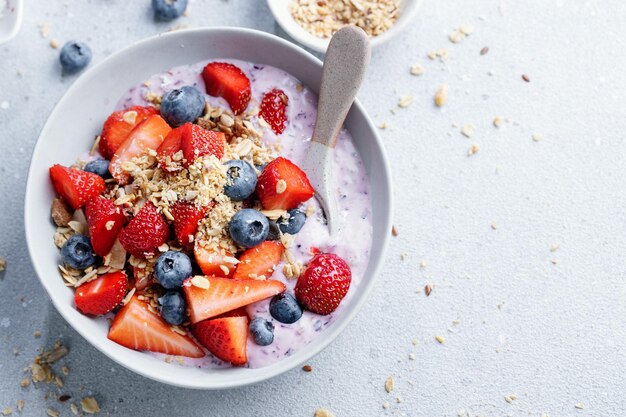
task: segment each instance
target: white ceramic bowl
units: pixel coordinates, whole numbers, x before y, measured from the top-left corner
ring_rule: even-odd
[[[0,0],[0,24],[0,45],[7,42],[16,36],[21,26],[23,15],[23,0]]]
[[[268,5],[275,19],[286,33],[298,42],[307,47],[324,54],[328,46],[329,39],[323,39],[315,36],[308,32],[293,19],[290,10],[290,6],[293,0],[267,0]],[[413,21],[423,1],[424,0],[402,0],[400,4],[400,14],[397,21],[389,30],[378,36],[371,38],[371,44],[373,48],[383,44],[391,39],[403,30],[407,25]]]
[[[73,289],[65,287],[57,269],[59,254],[52,241],[54,230],[49,211],[54,194],[49,178],[48,168],[55,163],[72,164],[77,156],[90,148],[105,119],[128,88],[140,83],[153,74],[162,72],[174,66],[189,64],[212,58],[231,58],[273,65],[292,74],[316,92],[319,87],[322,65],[319,60],[291,43],[270,34],[242,28],[208,28],[172,32],[144,40],[113,55],[84,73],[69,89],[53,110],[41,132],[32,157],[25,199],[25,226],[27,242],[31,259],[40,280],[60,314],[86,339],[99,350],[120,364],[142,375],[168,384],[199,389],[220,389],[246,385],[265,380],[300,365],[322,350],[343,330],[366,300],[381,266],[390,234],[392,209],[391,178],[383,147],[372,122],[358,102],[354,104],[347,118],[346,125],[353,135],[371,181],[374,234],[370,261],[366,274],[349,306],[339,318],[315,340],[294,354],[270,366],[256,369],[234,368],[217,370],[201,369],[165,363],[148,354],[128,349],[107,339],[108,323],[103,319],[93,319],[79,313],[73,306]]]

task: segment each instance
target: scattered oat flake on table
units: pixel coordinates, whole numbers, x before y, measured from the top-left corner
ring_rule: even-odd
[[[36,338],[42,337],[41,336],[41,332],[40,330],[36,330],[33,332],[33,336]]]
[[[94,397],[85,397],[81,399],[81,407],[84,412],[88,414],[93,414],[97,413],[101,410],[97,401]]]
[[[378,127],[382,130],[387,129],[388,125],[386,121],[384,121],[380,123]]]
[[[489,48],[485,46],[486,47],[483,47],[480,51],[480,55],[485,55],[489,52]]]
[[[394,385],[393,377],[392,376],[388,376],[385,382],[385,389],[387,393],[391,393],[393,391]]]
[[[469,157],[472,156],[477,153],[480,149],[479,145],[477,144],[472,144],[469,149],[467,153],[468,158]]]
[[[8,416],[12,414],[13,413],[13,409],[10,407],[5,407],[2,412],[3,416]]]
[[[585,408],[585,405],[582,403],[578,403],[573,406],[577,409],[580,409],[581,410]]]
[[[0,272],[4,271],[6,268],[6,261],[1,255],[0,257]]]
[[[424,288],[425,294],[427,296],[429,296],[431,294],[432,290],[432,286],[430,284],[426,284]]]
[[[413,96],[409,95],[405,95],[401,97],[398,103],[398,107],[403,108],[405,108],[412,104],[413,100],[414,100]]]
[[[394,236],[398,236],[398,230],[394,224],[391,231],[393,237]]]
[[[537,134],[533,134],[532,136],[532,140],[536,142],[538,142],[542,140],[543,139],[541,135]]]
[[[330,411],[324,408],[317,408],[315,412],[314,417],[334,417],[334,414]]]
[[[426,267],[426,262],[423,260],[421,260],[419,265],[422,269]]]
[[[492,221],[490,225],[491,229],[496,230],[497,228],[497,223],[494,221]]]
[[[53,38],[50,42],[50,47],[54,49],[57,49],[59,46],[59,41],[57,39]]]
[[[475,129],[474,125],[470,124],[469,124],[462,126],[461,132],[463,135],[469,138],[471,138],[473,135],[475,131]]]
[[[499,128],[501,127],[503,123],[503,119],[499,116],[496,116],[493,121],[493,125],[497,128]]]
[[[422,75],[425,71],[424,67],[422,65],[418,64],[415,64],[410,67],[410,74],[415,75]]]
[[[49,35],[50,29],[50,23],[46,22],[40,25],[39,26],[39,30],[42,37],[45,38]]]
[[[441,85],[437,90],[435,94],[434,99],[436,106],[441,107],[446,104],[447,100],[448,93],[448,89],[447,85]]]
[[[390,407],[390,403],[387,401],[385,401],[382,405],[383,409],[388,409]]]
[[[411,360],[415,360],[415,354],[413,353],[409,353],[408,357],[410,361]]]
[[[56,411],[58,410],[52,408],[48,408],[46,411],[48,416],[51,417],[59,417],[60,415],[59,411]]]
[[[560,245],[558,243],[554,243],[550,245],[550,252],[554,252],[559,249]]]
[[[445,338],[439,335],[437,335],[436,334],[435,339],[439,344],[443,344],[445,342]]]
[[[25,404],[24,400],[21,399],[17,401],[17,408],[20,413],[21,413],[23,409]]]
[[[506,395],[504,398],[506,402],[510,404],[515,400],[517,399],[517,396],[514,394],[509,394],[511,395]]]

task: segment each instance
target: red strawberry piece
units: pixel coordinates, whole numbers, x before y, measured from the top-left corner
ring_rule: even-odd
[[[134,287],[140,291],[148,287],[156,282],[154,275],[154,271],[152,267],[142,267],[134,266],[132,267],[134,282]]]
[[[136,257],[143,258],[157,253],[158,247],[167,242],[170,232],[168,224],[162,214],[158,213],[156,207],[150,202],[146,202],[136,215],[130,221],[127,226],[123,229],[119,235],[119,239],[124,249]]]
[[[81,208],[90,198],[100,195],[105,191],[106,187],[104,180],[99,176],[95,174],[72,168],[68,168],[58,164],[50,168],[49,172],[54,187],[58,195],[62,198],[75,209]]]
[[[176,128],[171,131],[161,144],[157,150],[157,158],[159,167],[164,170],[170,172],[175,172],[181,168],[180,164],[175,163],[173,159],[176,153],[181,150],[181,141],[184,134],[191,129],[191,123],[187,123]]]
[[[116,111],[110,115],[104,123],[99,143],[99,151],[106,159],[110,159],[118,148],[126,139],[131,132],[137,125],[145,120],[150,115],[158,114],[158,110],[153,107],[134,106],[127,109]]]
[[[243,71],[233,64],[221,62],[211,62],[203,68],[202,76],[205,83],[206,90],[209,95],[224,98],[228,103],[234,114],[240,114],[245,110],[249,103],[251,95],[250,81]]]
[[[187,167],[193,163],[198,158],[207,155],[212,155],[221,160],[224,153],[225,141],[225,137],[224,133],[204,129],[197,125],[190,125],[189,131],[185,131],[181,140],[181,147],[183,152],[184,162],[183,166]]]
[[[89,235],[94,252],[98,255],[103,256],[107,255],[110,251],[120,231],[126,222],[126,218],[119,208],[110,200],[101,196],[96,196],[88,201],[85,207],[85,214],[89,228]]]
[[[196,324],[192,328],[192,333],[199,342],[218,358],[233,365],[244,365],[247,361],[247,356],[246,352],[248,332],[248,318],[244,316],[239,316],[235,317],[225,317],[202,321]]]
[[[303,307],[317,314],[326,315],[332,313],[338,306],[347,293],[351,282],[351,271],[349,266],[343,259],[336,255],[323,253],[312,258],[306,269],[298,279],[295,289],[295,294],[297,299]]]
[[[206,248],[202,245],[196,244],[194,248],[194,253],[196,262],[205,275],[211,275],[219,277],[232,277],[235,271],[236,265],[234,255],[228,251],[216,249]]]
[[[127,287],[127,280],[125,272],[119,271],[102,275],[94,280],[81,285],[76,289],[74,298],[77,309],[84,314],[96,315],[103,315],[113,310],[123,299],[126,293]]]
[[[123,163],[139,156],[149,150],[157,150],[165,138],[171,131],[170,127],[160,115],[151,115],[133,129],[124,142],[119,146],[111,160],[109,166],[109,170],[114,178],[121,184],[126,184],[129,180],[129,174],[122,169]]]
[[[256,190],[264,209],[269,210],[279,209],[286,210],[293,209],[309,199],[314,195],[314,191],[305,173],[298,167],[286,158],[278,157],[266,166],[258,178]]]
[[[170,208],[171,213],[174,218],[174,232],[180,244],[188,247],[193,241],[195,235],[198,229],[198,224],[201,219],[203,219],[209,210],[209,207],[199,207],[192,203],[184,202],[178,202]]]
[[[280,134],[284,131],[287,119],[286,109],[288,105],[288,97],[281,89],[273,89],[263,95],[259,113],[259,117],[263,118],[271,127],[276,134]]]
[[[183,283],[183,289],[185,294],[191,323],[195,323],[270,297],[285,291],[286,287],[283,283],[275,280],[254,280],[248,279],[240,280],[218,277],[207,276],[203,278],[208,282],[208,288],[202,288],[193,284],[193,280],[201,277],[190,278]]]
[[[276,266],[280,261],[285,248],[282,243],[274,241],[265,241],[255,247],[248,249],[240,255],[236,270],[233,278],[238,279],[257,278],[263,276],[269,279],[272,275]]]
[[[164,321],[159,315],[149,310],[147,303],[138,299],[136,294],[115,316],[108,334],[109,339],[130,349],[156,352],[165,354],[199,358],[205,356],[204,351],[190,337],[174,332],[169,324]]]

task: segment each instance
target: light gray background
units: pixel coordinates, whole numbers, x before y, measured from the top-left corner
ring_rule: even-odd
[[[338,416],[455,416],[464,410],[473,416],[614,416],[626,413],[626,248],[625,185],[626,6],[622,0],[529,0],[525,1],[427,0],[415,22],[403,35],[373,53],[371,67],[360,97],[377,124],[386,120],[390,127],[382,132],[395,178],[395,222],[400,233],[392,242],[385,268],[367,305],[335,343],[311,361],[313,373],[294,370],[263,384],[226,392],[202,392],[172,388],[130,373],[92,348],[54,311],[32,270],[23,237],[23,196],[30,153],[48,113],[76,77],[62,77],[50,39],[82,39],[92,46],[95,63],[130,43],[177,25],[240,25],[280,34],[264,1],[193,1],[188,16],[173,24],[154,24],[147,1],[105,0],[52,2],[29,0],[21,33],[14,41],[0,47],[0,105],[0,140],[0,236],[0,254],[7,259],[7,269],[0,279],[0,409],[26,400],[25,416],[43,416],[49,405],[69,416],[68,405],[44,397],[48,391],[80,397],[92,391],[106,414],[118,416],[311,416],[317,406],[327,407]],[[21,389],[17,383],[38,349],[61,338],[72,350],[64,363],[72,370],[62,391],[44,386]],[[447,33],[464,23],[474,25],[475,33],[456,46],[447,41]],[[433,107],[434,90],[442,83],[449,84],[449,101],[443,110]],[[451,55],[445,63],[427,60],[427,52],[445,47]],[[463,137],[456,126],[475,124],[477,133],[470,139]],[[416,97],[407,109],[397,109],[398,98],[406,93]],[[418,62],[427,69],[422,77],[410,76],[408,68]],[[395,392],[386,394],[383,383],[389,374],[395,377]],[[496,114],[511,120],[499,130],[491,125]],[[50,36],[43,40],[37,27],[50,21]],[[466,157],[472,142],[481,146],[477,155]],[[435,286],[430,298],[423,295],[426,282]],[[503,397],[512,393],[519,397],[510,404]],[[446,337],[442,346],[433,339],[436,334]],[[37,328],[44,333],[39,340],[32,336]],[[488,45],[489,54],[478,55]],[[528,73],[530,84],[521,80]],[[48,279],[58,279],[54,270]]]

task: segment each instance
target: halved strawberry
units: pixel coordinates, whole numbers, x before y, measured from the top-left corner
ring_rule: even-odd
[[[194,253],[196,262],[204,274],[220,277],[233,277],[237,263],[232,261],[235,260],[234,255],[228,251],[215,249],[210,249],[198,244],[196,244],[194,248]]]
[[[233,278],[238,279],[258,278],[262,276],[269,279],[272,275],[276,266],[280,261],[285,248],[282,243],[274,241],[265,241],[255,247],[248,249],[240,255],[236,270]]]
[[[205,217],[210,208],[208,207],[199,207],[192,203],[179,201],[170,208],[171,213],[174,218],[174,231],[177,238],[181,245],[188,246],[192,243],[195,235],[198,229],[198,222]]]
[[[212,155],[221,160],[224,153],[225,141],[225,136],[223,132],[218,132],[204,129],[197,125],[190,125],[190,129],[183,133],[181,141],[181,148],[183,152],[184,161],[183,165],[187,167],[193,163],[195,159],[207,155]]]
[[[246,352],[248,332],[248,317],[239,316],[235,317],[225,317],[202,321],[192,326],[192,333],[199,342],[218,358],[233,365],[244,365],[247,361],[247,356]]]
[[[195,323],[261,300],[283,292],[287,289],[283,283],[275,280],[236,280],[227,278],[207,276],[203,278],[208,281],[208,288],[201,288],[191,283],[196,277],[186,280],[183,284],[183,288],[186,298],[191,322]]]
[[[145,257],[156,253],[158,247],[167,242],[170,232],[169,227],[163,215],[159,213],[154,205],[150,202],[146,202],[136,215],[130,221],[127,226],[123,229],[119,235],[119,239],[124,249],[136,257]]]
[[[306,270],[299,277],[295,287],[295,294],[297,299],[303,307],[317,314],[326,315],[334,311],[348,292],[351,281],[351,271],[349,266],[343,259],[336,255],[327,253],[322,253],[313,257],[307,266]]]
[[[250,81],[243,71],[233,64],[221,62],[211,62],[203,68],[202,76],[205,83],[206,90],[209,95],[225,98],[234,114],[240,114],[245,110],[249,103],[251,95]]]
[[[77,309],[84,314],[97,315],[103,315],[113,310],[123,299],[126,293],[127,287],[127,278],[125,272],[119,271],[102,275],[94,280],[81,285],[76,289],[74,298]]]
[[[115,316],[108,334],[109,339],[128,348],[136,350],[145,350],[160,353],[198,358],[205,356],[204,352],[190,337],[174,332],[168,324],[158,315],[149,310],[147,304],[135,295]]]
[[[107,189],[103,178],[95,174],[77,169],[69,168],[56,164],[49,169],[50,178],[57,193],[62,198],[76,210],[81,207],[91,198],[99,195]]]
[[[264,209],[269,210],[279,209],[286,210],[294,209],[299,205],[309,199],[314,195],[314,191],[305,173],[300,168],[284,157],[278,157],[266,166],[258,178],[256,190]],[[279,185],[280,181],[284,182]]]
[[[276,88],[264,94],[261,104],[259,113],[259,117],[263,118],[263,120],[269,124],[272,129],[276,134],[280,134],[284,131],[287,120],[286,109],[288,105],[288,96],[281,90]]]
[[[181,150],[181,143],[182,137],[185,133],[185,132],[190,130],[192,124],[187,123],[172,130],[163,141],[157,150],[157,159],[159,167],[164,170],[170,172],[174,172],[182,168],[181,164],[177,163],[173,160],[175,154]]]
[[[99,143],[99,151],[106,159],[110,159],[118,148],[126,139],[133,129],[151,115],[158,114],[158,110],[153,107],[134,106],[129,108],[113,112],[104,123]]]
[[[115,205],[113,201],[101,196],[96,196],[88,201],[85,207],[85,214],[89,228],[89,234],[93,249],[97,255],[104,256],[108,254],[112,247],[120,231],[126,222],[126,218],[118,206]]]
[[[151,115],[135,127],[123,143],[119,146],[111,160],[109,166],[109,170],[114,178],[121,184],[126,184],[129,179],[129,174],[122,169],[123,163],[132,159],[140,155],[150,149],[156,151],[171,130],[170,127],[160,115]]]

